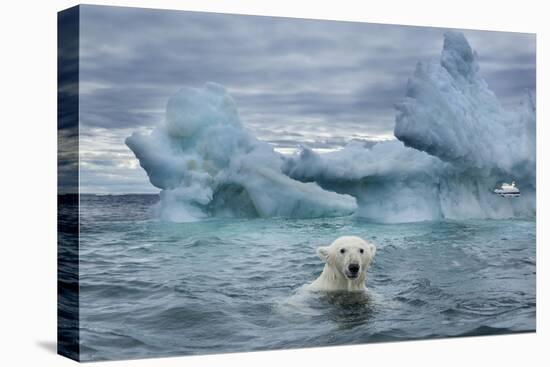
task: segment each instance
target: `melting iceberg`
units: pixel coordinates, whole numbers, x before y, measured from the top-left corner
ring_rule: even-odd
[[[353,141],[340,151],[319,154],[304,146],[296,155],[284,156],[276,153],[270,145],[251,136],[241,124],[234,102],[221,86],[208,82],[202,89],[184,88],[171,98],[167,105],[166,120],[149,135],[134,134],[125,141],[146,171],[152,184],[161,189],[160,216],[166,220],[187,221],[212,215],[227,216],[278,216],[298,218],[356,214],[376,221],[399,222],[442,219],[493,218],[534,215],[536,183],[535,170],[535,102],[531,94],[526,94],[523,104],[513,111],[505,110],[479,74],[477,56],[461,33],[449,32],[445,36],[441,60],[419,64],[408,82],[404,101],[396,106],[398,111],[394,133],[397,140],[378,143],[371,147]],[[495,183],[513,179],[522,185],[521,200],[503,200],[492,193]]]

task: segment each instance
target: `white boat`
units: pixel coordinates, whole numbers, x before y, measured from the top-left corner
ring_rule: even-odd
[[[515,182],[514,181],[510,184],[506,183],[502,183],[500,188],[494,189],[493,192],[498,195],[502,197],[519,197],[520,195],[520,190],[515,186]]]

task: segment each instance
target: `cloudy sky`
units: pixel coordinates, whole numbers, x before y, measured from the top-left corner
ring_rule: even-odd
[[[136,193],[157,192],[123,140],[134,131],[148,131],[163,119],[165,105],[169,97],[183,86],[200,86],[209,81],[224,85],[236,102],[244,125],[256,136],[271,143],[281,152],[290,152],[303,143],[320,151],[336,149],[352,139],[392,139],[395,114],[394,105],[403,98],[407,81],[417,62],[438,59],[446,29],[358,23],[113,7],[81,6],[80,23],[80,51],[81,193]],[[526,88],[535,90],[535,36],[531,34],[479,31],[462,31],[479,55],[480,72],[505,107],[517,105]]]

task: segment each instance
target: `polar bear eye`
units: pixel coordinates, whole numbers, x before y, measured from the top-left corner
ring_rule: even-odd
[[[364,253],[364,249],[360,249],[360,253],[363,254]]]
[[[340,253],[343,254],[344,254],[346,250],[342,248],[341,250],[340,248]]]

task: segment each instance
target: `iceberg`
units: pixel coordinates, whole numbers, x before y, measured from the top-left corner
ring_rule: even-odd
[[[190,221],[212,216],[311,218],[329,216],[355,215],[379,222],[406,222],[426,220],[482,218],[503,218],[535,215],[536,174],[535,127],[535,99],[527,92],[521,105],[513,110],[505,110],[479,73],[477,55],[460,32],[447,32],[444,37],[443,49],[439,61],[419,62],[407,85],[404,100],[396,105],[397,113],[394,134],[396,139],[368,145],[353,141],[338,151],[320,154],[307,147],[292,155],[280,155],[267,143],[259,140],[247,132],[240,120],[235,104],[225,89],[218,84],[208,83],[201,88],[184,88],[171,97],[166,107],[166,119],[148,135],[135,133],[125,141],[147,173],[152,184],[161,190],[158,213],[161,218],[173,221]],[[492,189],[497,183],[511,178],[522,186],[522,196],[515,200],[505,200],[493,194]]]
[[[535,215],[536,159],[535,101],[531,93],[526,93],[522,104],[512,111],[505,110],[479,74],[476,52],[472,50],[463,34],[449,31],[445,36],[441,60],[418,64],[407,84],[405,100],[396,105],[397,112],[394,134],[397,140],[379,143],[369,149],[352,144],[337,152],[319,155],[307,148],[286,160],[284,170],[290,176],[298,180],[317,182],[324,188],[343,193],[349,193],[356,197],[359,207],[356,215],[383,222],[404,222],[424,220],[484,218],[503,218]],[[511,177],[523,186],[521,200],[507,201],[493,195],[492,190],[496,183]]]
[[[405,101],[397,105],[398,112],[394,133],[396,138],[402,141],[405,145],[428,153],[454,165],[470,170],[491,171],[506,173],[512,173],[534,182],[535,166],[535,116],[534,101],[529,93],[525,96],[522,108],[517,111],[507,111],[503,109],[494,93],[488,87],[486,83],[478,74],[477,54],[472,50],[465,37],[460,33],[450,32],[445,35],[444,45],[440,62],[418,63],[414,74],[408,82]]]
[[[233,100],[222,86],[208,82],[201,88],[181,88],[167,103],[165,122],[159,125],[148,135],[136,133],[126,139],[126,143],[138,159],[142,168],[147,172],[150,182],[161,190],[158,214],[162,219],[179,222],[191,221],[210,216],[280,217],[303,218],[349,215],[357,209],[356,200],[352,196],[324,190],[315,183],[306,183],[294,180],[282,172],[283,159],[270,145],[255,138],[244,129]]]

